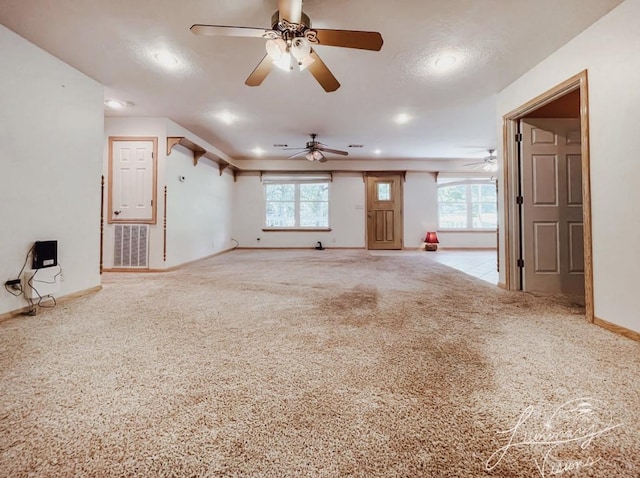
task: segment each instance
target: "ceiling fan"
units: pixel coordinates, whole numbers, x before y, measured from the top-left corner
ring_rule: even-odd
[[[377,32],[324,29],[312,29],[309,17],[301,11],[303,0],[278,0],[278,10],[272,17],[272,29],[245,27],[195,24],[189,29],[196,35],[215,36],[257,37],[266,39],[266,47],[267,53],[245,82],[248,86],[259,86],[271,71],[274,65],[285,70],[309,70],[327,93],[337,90],[340,86],[339,82],[313,49],[312,46],[319,45],[333,46],[378,51],[382,48],[383,40],[381,34]]]
[[[495,149],[489,149],[488,151],[489,155],[481,160],[482,161],[478,161],[471,163],[465,164],[465,166],[477,166],[482,165],[481,170],[488,172],[493,172],[497,171],[498,167],[497,162],[497,157],[495,154]]]
[[[326,162],[327,160],[323,153],[337,154],[344,156],[348,156],[348,152],[344,151],[327,148],[326,145],[316,141],[317,134],[314,133],[310,134],[311,140],[307,142],[305,148],[283,148],[286,150],[302,150],[288,157],[287,159],[291,159],[303,155],[307,160],[311,161]]]

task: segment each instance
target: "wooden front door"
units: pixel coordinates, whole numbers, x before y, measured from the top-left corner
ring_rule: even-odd
[[[580,119],[525,119],[521,121],[522,141],[522,155],[523,217],[522,237],[524,260],[523,289],[527,291],[546,291],[584,297],[584,270],[582,172]]]
[[[368,249],[384,249],[395,250],[403,248],[403,221],[402,217],[403,211],[403,175],[387,173],[367,173],[367,243]]]

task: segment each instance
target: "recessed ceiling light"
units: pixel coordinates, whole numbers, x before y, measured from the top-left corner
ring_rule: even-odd
[[[133,103],[129,101],[124,101],[112,99],[107,99],[104,103],[108,108],[117,110],[126,108],[134,106],[134,103]]]
[[[216,115],[217,119],[226,124],[229,125],[233,124],[237,119],[237,117],[227,110],[221,112]]]
[[[379,149],[375,149],[374,152],[374,154],[379,155],[380,155],[382,151]]]
[[[394,117],[394,121],[398,124],[405,124],[409,122],[412,119],[410,115],[405,113],[400,113],[402,114],[399,114]]]
[[[108,107],[112,109],[122,109],[126,106],[125,102],[117,100],[111,99],[104,101],[104,104]]]
[[[175,56],[168,52],[158,52],[153,55],[156,61],[161,65],[166,68],[171,69],[177,68],[179,64],[178,60]]]
[[[259,147],[255,147],[252,151],[255,155],[259,156],[263,155],[265,151],[261,148]]]
[[[454,66],[457,62],[457,57],[452,55],[444,55],[437,58],[434,63],[435,67],[439,70],[447,70]]]

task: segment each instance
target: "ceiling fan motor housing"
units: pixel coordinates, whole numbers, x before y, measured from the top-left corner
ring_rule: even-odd
[[[272,15],[271,24],[273,30],[282,32],[286,29],[284,27],[280,22],[279,15],[279,11],[277,11]],[[302,14],[301,21],[299,25],[303,26],[302,31],[306,30],[311,28],[311,21],[309,17],[303,12]]]

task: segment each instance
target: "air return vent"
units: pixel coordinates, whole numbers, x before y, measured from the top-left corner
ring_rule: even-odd
[[[131,225],[127,224],[123,225],[115,225],[114,252],[114,268],[148,268],[148,225]]]

